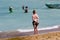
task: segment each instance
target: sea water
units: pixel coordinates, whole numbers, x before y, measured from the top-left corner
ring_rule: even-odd
[[[25,31],[29,30],[28,29],[33,30],[32,19],[32,11],[35,9],[36,10],[39,17],[39,24],[38,29],[39,29],[43,28],[41,29],[47,28],[47,29],[51,28],[55,27],[54,28],[59,26],[60,24],[60,9],[50,9],[45,6],[46,3],[59,3],[60,0],[56,1],[58,0],[0,0],[0,31],[6,31],[15,30],[19,30],[23,31],[21,30],[26,29]],[[28,6],[28,13],[24,13],[24,9],[23,11],[22,8],[23,4],[24,6]],[[13,12],[11,13],[9,13],[9,6],[12,6],[13,8]]]

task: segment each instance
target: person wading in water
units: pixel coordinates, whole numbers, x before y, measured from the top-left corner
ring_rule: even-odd
[[[33,13],[32,18],[33,22],[32,22],[34,30],[34,34],[38,34],[38,30],[37,27],[39,23],[38,20],[39,22],[39,18],[36,12],[36,10],[33,10]]]

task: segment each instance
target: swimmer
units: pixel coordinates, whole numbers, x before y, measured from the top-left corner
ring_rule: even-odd
[[[24,6],[22,6],[23,11],[24,10]]]
[[[10,13],[14,11],[13,10],[11,6],[10,5],[9,10]]]
[[[26,6],[25,9],[25,13],[28,13],[28,6]]]

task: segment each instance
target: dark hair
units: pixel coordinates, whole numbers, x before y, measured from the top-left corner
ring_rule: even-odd
[[[28,8],[28,6],[24,7],[27,8]]]
[[[33,14],[35,14],[35,12],[37,11],[33,10]]]

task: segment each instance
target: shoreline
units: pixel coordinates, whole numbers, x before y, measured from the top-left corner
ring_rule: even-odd
[[[7,38],[0,38],[0,40],[60,40],[60,32],[48,32],[50,33],[38,34],[26,36],[19,36]]]
[[[50,33],[43,34],[39,34],[27,36],[20,36],[12,38],[8,38],[7,40],[60,40],[60,32],[48,32]]]
[[[9,31],[7,32],[0,32],[0,38],[10,38],[18,36],[27,36],[34,35],[34,32],[32,31],[26,32],[14,31]],[[39,34],[45,34],[51,32],[60,32],[60,27],[56,28],[43,30],[39,30]]]

